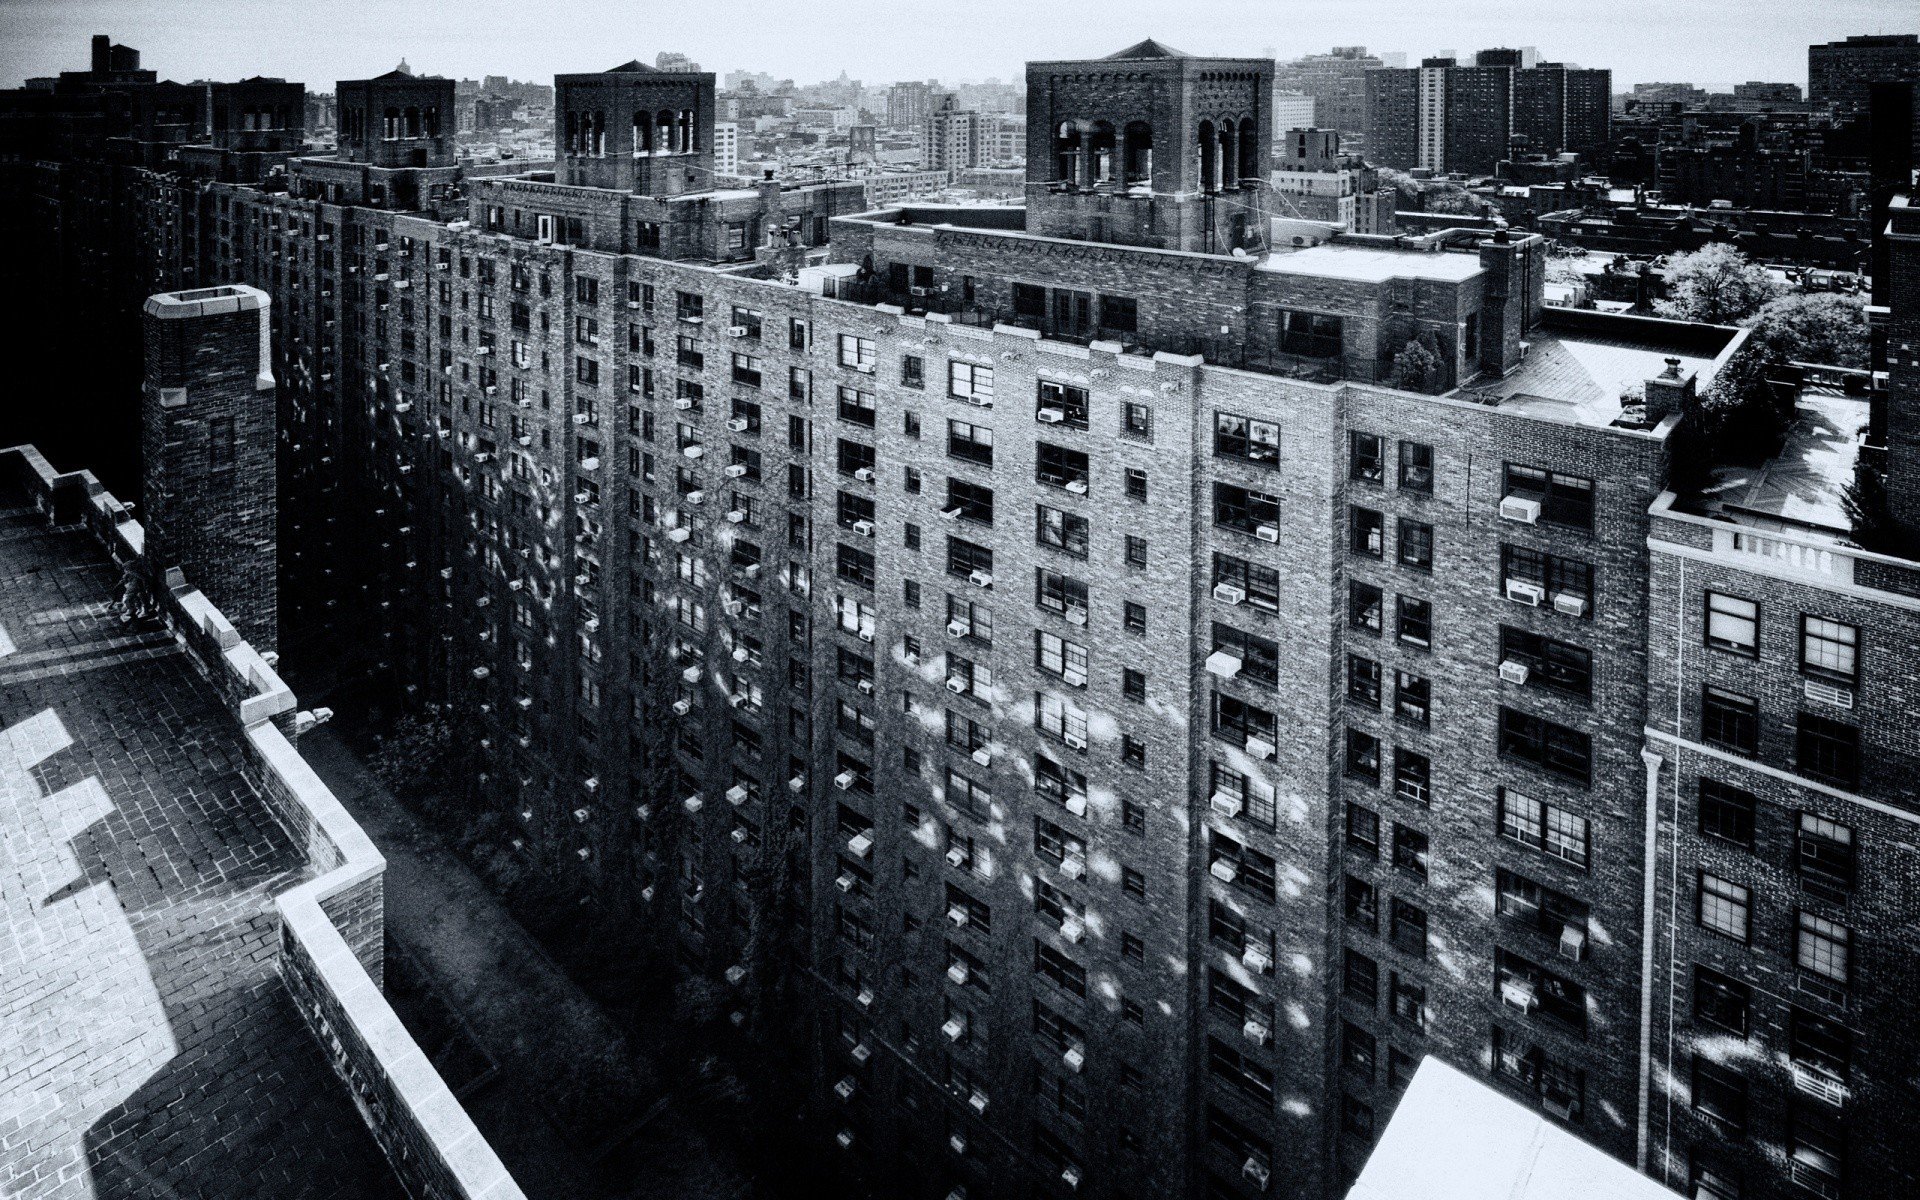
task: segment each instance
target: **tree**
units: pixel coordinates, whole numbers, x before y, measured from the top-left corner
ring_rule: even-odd
[[[1486,206],[1480,197],[1457,185],[1445,185],[1432,190],[1426,194],[1426,211],[1439,214],[1481,216]]]
[[[1741,321],[1781,294],[1783,287],[1761,265],[1751,261],[1735,247],[1725,243],[1714,243],[1694,252],[1675,256],[1666,269],[1667,298],[1656,306],[1661,317],[1715,324],[1732,324]]]
[[[1864,300],[1856,295],[1827,293],[1786,295],[1769,301],[1742,324],[1753,331],[1752,337],[1775,362],[1808,362],[1861,369],[1867,365],[1869,339]]]
[[[1391,387],[1405,391],[1434,392],[1442,381],[1442,363],[1438,354],[1425,343],[1427,335],[1409,341],[1394,357],[1390,378]]]

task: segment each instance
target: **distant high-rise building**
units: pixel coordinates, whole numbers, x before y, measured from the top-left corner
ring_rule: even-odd
[[[955,169],[981,166],[982,115],[978,111],[959,109],[956,97],[950,95],[942,98],[936,108],[929,114],[924,125],[922,166],[927,169]]]
[[[714,129],[714,170],[717,175],[728,176],[738,176],[739,128],[737,122],[715,122]]]
[[[1439,172],[1488,173],[1518,145],[1531,154],[1589,153],[1606,144],[1609,132],[1610,72],[1554,63],[1524,65],[1528,50],[1504,48],[1481,51],[1468,66],[1446,55],[1427,59],[1418,68],[1373,70],[1367,73],[1367,157],[1378,165],[1401,168],[1422,167]]]
[[[655,66],[658,70],[675,73],[701,73],[701,66],[684,53],[672,51],[662,51],[656,57]]]
[[[924,81],[903,81],[894,84],[888,89],[885,116],[888,127],[897,130],[916,130],[921,128],[933,110],[935,95],[932,85]]]
[[[1276,90],[1273,102],[1273,128],[1277,134],[1283,134],[1290,130],[1315,128],[1316,101],[1312,96],[1284,90]]]
[[[1364,46],[1334,47],[1329,53],[1304,56],[1289,63],[1276,64],[1274,81],[1277,92],[1293,93],[1312,97],[1316,106],[1307,124],[1315,127],[1336,130],[1349,137],[1359,137],[1366,131],[1366,72],[1388,65],[1382,59],[1368,54]],[[1277,112],[1274,128],[1282,133],[1290,126],[1280,120]]]
[[[1920,81],[1920,34],[1858,35],[1841,41],[1812,45],[1808,49],[1809,99],[1815,107],[1829,109],[1839,118],[1846,119],[1863,115],[1869,110],[1869,86],[1875,82]]]

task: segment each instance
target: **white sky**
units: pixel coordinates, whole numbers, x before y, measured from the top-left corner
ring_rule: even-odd
[[[1498,46],[1537,46],[1545,58],[1613,69],[1616,91],[1638,81],[1680,80],[1721,87],[1749,79],[1805,83],[1807,45],[1860,33],[1920,30],[1920,2],[1905,0],[1562,0],[1517,4],[1507,0],[1078,0],[746,0],[665,3],[659,0],[23,0],[0,0],[0,86],[86,65],[89,35],[100,31],[143,51],[143,65],[177,80],[279,75],[328,91],[337,78],[360,78],[389,69],[404,55],[417,71],[461,77],[499,74],[548,82],[555,73],[601,70],[635,56],[649,63],[660,49],[681,50],[717,74],[743,67],[807,83],[848,73],[871,84],[906,78],[1017,79],[1027,59],[1098,57],[1149,36],[1192,54],[1292,56],[1352,43],[1421,55]]]

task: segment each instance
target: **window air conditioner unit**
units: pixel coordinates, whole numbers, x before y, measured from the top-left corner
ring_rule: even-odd
[[[1062,805],[1068,812],[1076,816],[1084,816],[1087,809],[1087,801],[1084,796],[1074,795],[1066,798]]]
[[[1209,871],[1212,876],[1224,883],[1232,883],[1237,877],[1238,871],[1236,866],[1230,859],[1220,858],[1213,861],[1209,867]]]
[[[956,846],[947,850],[946,859],[950,865],[957,868],[963,867],[966,862],[966,850],[962,847]]]
[[[1247,1040],[1259,1045],[1265,1045],[1270,1038],[1271,1032],[1268,1027],[1256,1019],[1249,1019],[1243,1024],[1242,1031]]]
[[[871,1056],[871,1050],[863,1043],[856,1043],[850,1051],[850,1055],[854,1058],[856,1062],[865,1063]],[[870,989],[863,988],[855,998],[864,1007],[871,1006],[873,995]]]
[[[1078,495],[1086,495],[1088,492],[1088,483],[1083,480],[1075,479],[1069,481],[1064,485],[1065,489],[1071,493]]]
[[[674,404],[676,409],[682,411],[691,410],[694,406],[694,400],[687,397],[680,397],[675,399]]]
[[[687,667],[682,673],[683,680],[689,683],[693,683],[698,682],[701,676],[701,668],[697,665]]]
[[[872,482],[875,477],[873,470],[869,468],[862,467],[857,469],[854,473],[854,477],[861,482]]]
[[[874,843],[873,837],[868,833],[859,833],[848,840],[848,850],[859,858],[866,858],[870,853]]]
[[[1240,797],[1224,792],[1214,792],[1210,798],[1210,805],[1214,812],[1230,818],[1239,816],[1243,810],[1244,804]]]
[[[742,417],[728,419],[727,426],[730,431],[737,432],[744,432],[748,427],[749,423],[747,419]]]
[[[957,1015],[948,1019],[942,1026],[942,1032],[951,1041],[958,1042],[966,1033],[966,1022],[964,1017]]]
[[[836,886],[844,893],[849,893],[854,888],[857,878],[850,873],[842,873],[836,879]]]
[[[802,775],[796,775],[788,780],[787,786],[790,792],[798,793],[804,790],[805,786],[805,777]]]
[[[969,923],[969,914],[965,906],[960,904],[953,904],[947,911],[947,919],[957,928],[965,928]]]
[[[1063,939],[1071,943],[1078,943],[1084,935],[1084,924],[1078,917],[1068,916],[1061,919],[1060,930]]]
[[[850,1149],[854,1142],[854,1133],[850,1130],[843,1129],[836,1136],[837,1143],[844,1149]]]
[[[947,689],[955,694],[964,694],[968,689],[968,685],[965,679],[957,677],[949,677],[946,682]]]
[[[1587,610],[1588,604],[1585,598],[1575,594],[1563,592],[1554,594],[1553,603],[1556,611],[1573,616],[1584,616]]]
[[[744,802],[748,797],[748,790],[742,785],[736,784],[728,789],[726,796],[730,803],[738,805]]]
[[[749,332],[749,327],[741,325],[728,326],[727,332],[730,337],[739,338],[743,338],[747,336]]]
[[[970,969],[964,961],[954,961],[948,968],[946,974],[950,981],[959,986],[964,986],[970,978]]]
[[[974,750],[971,755],[973,761],[982,766],[990,766],[992,759],[991,753],[989,749],[983,746]]]
[[[850,790],[856,780],[856,775],[851,771],[844,771],[836,775],[834,782],[837,788],[844,791]]]
[[[1224,679],[1232,679],[1239,673],[1243,664],[1241,659],[1229,651],[1217,650],[1208,656],[1205,662],[1205,667],[1208,672]]]
[[[704,446],[697,444],[690,444],[682,448],[681,452],[683,456],[691,460],[696,460],[704,456]]]
[[[1499,514],[1502,519],[1528,524],[1536,524],[1540,518],[1541,506],[1540,501],[1516,496],[1509,496],[1502,499],[1499,506]]]
[[[1502,982],[1500,986],[1500,994],[1502,1002],[1523,1012],[1532,1013],[1538,1006],[1537,993],[1533,985],[1525,981],[1509,979]]]
[[[668,539],[673,542],[682,543],[689,541],[692,533],[688,527],[678,527],[668,531]]]
[[[1807,1063],[1793,1062],[1791,1067],[1795,1089],[1835,1106],[1843,1105],[1847,1097],[1847,1086],[1838,1078],[1819,1068]]]
[[[1273,964],[1271,956],[1263,947],[1249,943],[1245,948],[1241,956],[1241,962],[1248,969],[1257,973],[1263,973],[1270,969]]]
[[[966,623],[962,621],[957,620],[948,622],[947,631],[951,636],[958,637],[965,636],[968,632],[968,627]]]
[[[969,573],[969,580],[973,585],[984,588],[990,588],[993,582],[993,576],[986,571],[976,570]]]
[[[734,509],[727,512],[726,519],[729,523],[736,524],[742,524],[746,521],[747,513],[743,510]]]
[[[1217,601],[1236,606],[1246,601],[1246,593],[1244,589],[1228,583],[1218,583],[1212,589],[1213,596]]]
[[[984,1114],[989,1104],[989,1098],[985,1093],[976,1089],[971,1092],[968,1102],[970,1107],[978,1114]]]
[[[726,467],[724,473],[729,478],[742,478],[747,474],[748,470],[747,466],[743,464],[733,464]]]
[[[834,1087],[834,1091],[843,1101],[851,1099],[855,1091],[855,1080],[849,1075],[839,1080]]]
[[[1079,1073],[1085,1064],[1085,1053],[1082,1047],[1075,1045],[1067,1048],[1062,1055],[1062,1060],[1069,1070],[1075,1073]]]
[[[874,685],[871,679],[861,679],[856,682],[856,687],[862,694],[869,695],[873,694]]]
[[[942,519],[951,521],[956,520],[962,515],[962,508],[955,507],[941,511]]]
[[[1505,584],[1505,595],[1510,601],[1531,606],[1538,606],[1544,598],[1544,589],[1539,585],[1518,579],[1508,579]]]
[[[874,374],[876,369],[873,364],[859,363],[851,364],[853,370],[865,374]]]
[[[864,520],[857,520],[851,524],[853,531],[861,536],[870,537],[874,536],[875,527],[873,522]]]
[[[1088,745],[1086,739],[1080,735],[1072,732],[1067,732],[1062,734],[1063,740],[1068,746],[1077,750],[1086,750]]]
[[[1512,659],[1502,660],[1499,666],[1499,674],[1502,680],[1514,684],[1526,684],[1530,675],[1530,667],[1526,664]]]
[[[699,812],[703,806],[703,798],[697,793],[684,798],[683,805],[690,814]]]
[[[1276,748],[1273,744],[1259,737],[1249,737],[1246,742],[1246,753],[1255,758],[1265,760],[1272,758]]]
[[[1064,422],[1064,412],[1057,408],[1046,407],[1038,410],[1036,416],[1040,422],[1051,424]]]
[[[1255,1156],[1248,1156],[1243,1165],[1243,1176],[1254,1183],[1260,1190],[1265,1191],[1270,1183],[1270,1170],[1266,1163]]]
[[[1263,524],[1256,527],[1254,534],[1260,540],[1270,543],[1277,543],[1279,539],[1279,532],[1277,527]]]
[[[1587,932],[1571,925],[1563,927],[1559,943],[1559,952],[1561,957],[1578,962],[1584,959],[1587,946]]]
[[[874,634],[872,630],[867,628],[863,628],[858,631],[857,636],[861,641],[871,643],[874,639]]]
[[[1071,1190],[1077,1190],[1081,1180],[1080,1170],[1075,1166],[1070,1165],[1063,1169],[1060,1176],[1063,1183]]]
[[[1069,853],[1063,857],[1061,864],[1062,872],[1072,879],[1083,879],[1087,870],[1085,860],[1081,855]]]

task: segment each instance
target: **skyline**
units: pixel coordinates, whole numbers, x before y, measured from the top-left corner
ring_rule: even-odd
[[[1492,46],[1537,46],[1545,59],[1610,69],[1618,92],[1638,82],[1687,82],[1720,89],[1747,80],[1806,83],[1806,46],[1857,34],[1913,31],[1894,22],[1895,6],[1878,0],[1840,0],[1812,9],[1784,0],[1702,0],[1683,9],[1651,0],[1571,0],[1550,16],[1519,17],[1491,0],[1470,0],[1440,19],[1401,0],[1309,1],[1283,14],[1253,0],[1223,0],[1174,15],[1139,0],[1054,4],[1043,11],[1007,0],[925,6],[920,22],[899,30],[898,8],[868,0],[840,0],[831,20],[789,30],[790,5],[744,0],[722,28],[694,13],[663,12],[640,28],[629,9],[610,0],[576,0],[565,24],[516,28],[507,0],[473,0],[454,23],[433,0],[338,0],[322,22],[287,22],[283,7],[250,0],[9,0],[0,43],[0,87],[85,66],[86,38],[101,31],[142,52],[144,66],[178,81],[276,75],[327,92],[336,80],[378,75],[405,58],[416,71],[459,78],[501,75],[538,82],[634,57],[649,61],[661,50],[681,50],[717,76],[743,68],[807,84],[847,74],[870,84],[909,79],[1020,79],[1029,59],[1098,57],[1146,36],[1198,55],[1294,57],[1345,44],[1406,53],[1411,61],[1449,49],[1464,55]],[[619,30],[624,22],[636,26],[631,37],[582,37],[581,30]],[[192,3],[194,21],[179,20],[185,3]]]

